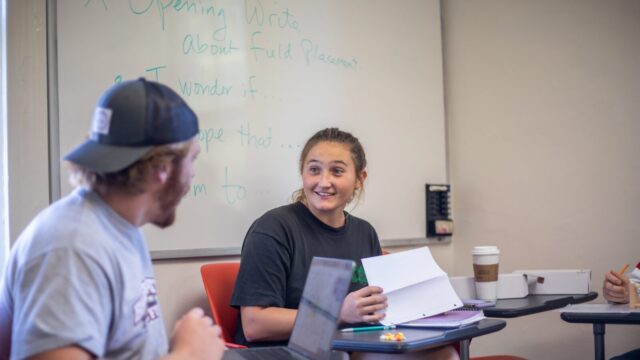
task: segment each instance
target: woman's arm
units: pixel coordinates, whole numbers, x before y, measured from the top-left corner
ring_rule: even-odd
[[[245,337],[249,342],[264,341],[270,341],[287,340],[291,334],[294,324],[297,310],[275,307],[242,306],[240,310],[241,314],[242,326]]]

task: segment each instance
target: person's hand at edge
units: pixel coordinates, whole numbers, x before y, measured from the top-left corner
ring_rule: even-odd
[[[619,274],[611,269],[609,272],[605,274],[605,277],[603,285],[603,294],[604,298],[611,302],[620,303],[629,303],[629,279],[625,276]]]

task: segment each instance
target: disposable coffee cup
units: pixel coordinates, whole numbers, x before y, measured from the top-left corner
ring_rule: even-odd
[[[476,293],[476,297],[482,300],[495,301],[497,297],[497,288],[498,272],[499,258],[500,250],[495,246],[477,246],[472,249],[473,264]]]

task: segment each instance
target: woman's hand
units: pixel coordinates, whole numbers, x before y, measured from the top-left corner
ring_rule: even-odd
[[[629,279],[625,276],[619,274],[612,270],[610,270],[605,276],[603,287],[603,296],[609,301],[619,303],[629,303]]]
[[[387,297],[383,294],[383,289],[376,286],[368,286],[350,293],[345,297],[340,314],[340,321],[347,323],[369,322],[374,323],[379,321],[385,317],[384,312],[375,313],[387,307]]]

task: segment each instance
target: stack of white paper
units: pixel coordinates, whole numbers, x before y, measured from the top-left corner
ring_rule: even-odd
[[[417,249],[362,259],[368,284],[382,287],[388,299],[388,307],[386,311],[386,317],[380,322],[386,325],[397,324],[442,313],[463,306],[462,302],[457,295],[448,279],[447,275],[437,264],[433,258],[428,247],[423,247]]]
[[[482,310],[454,310],[445,313],[415,320],[401,324],[400,325],[404,327],[416,327],[439,328],[450,328],[457,327],[477,322],[485,318]]]

